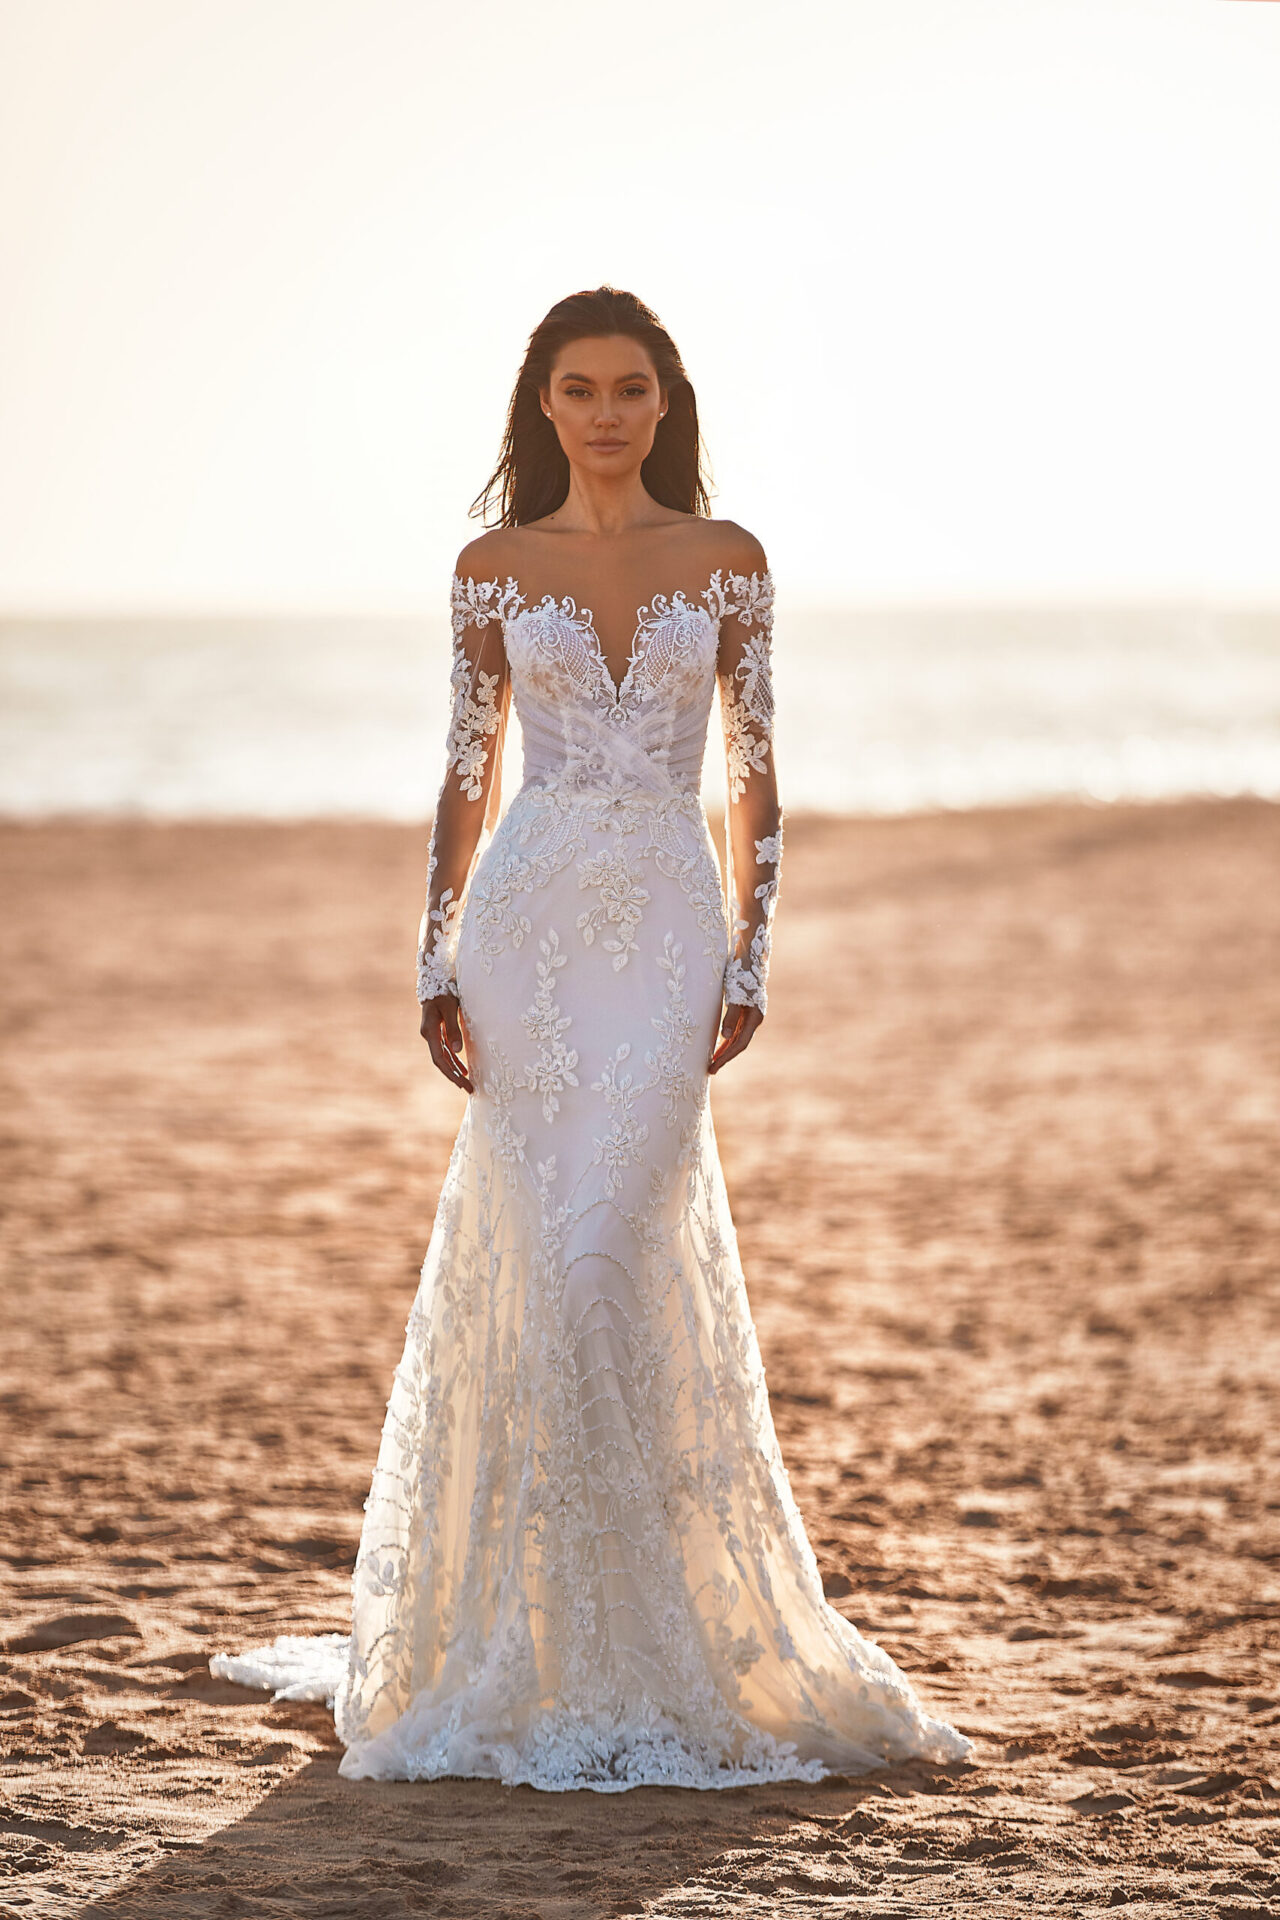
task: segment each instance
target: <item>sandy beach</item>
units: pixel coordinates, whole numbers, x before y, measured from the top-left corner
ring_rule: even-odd
[[[814,1787],[552,1796],[480,1782],[344,1783],[330,1716],[212,1679],[207,1658],[283,1631],[346,1629],[349,1574],[387,1395],[462,1100],[428,1066],[411,994],[426,835],[400,826],[55,824],[0,828],[5,1038],[0,1722],[5,1916],[225,1916],[594,1920],[596,1916],[913,1916],[1100,1911],[1227,1920],[1280,1914],[1280,883],[1280,806],[1227,801],[1113,807],[1056,806],[871,821],[790,818],[768,1020],[754,1048],[715,1085],[715,1115],[782,1446],[830,1595],[977,1744],[968,1766],[903,1766]]]

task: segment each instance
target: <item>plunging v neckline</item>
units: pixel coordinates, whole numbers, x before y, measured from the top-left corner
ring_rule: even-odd
[[[584,608],[580,615],[569,616],[572,621],[592,644],[595,659],[614,708],[621,706],[641,654],[636,650],[648,624],[643,616],[650,611],[647,604],[637,609],[637,624],[634,628],[621,678],[616,680],[606,657],[603,643],[594,624],[593,608]]]
[[[659,593],[636,609],[636,621],[621,679],[616,679],[608,663],[601,638],[594,624],[594,610],[588,606],[580,608],[572,595],[559,597],[547,592],[536,607],[523,609],[530,612],[551,610],[574,627],[588,647],[612,706],[616,710],[621,707],[646,649],[639,644],[657,623],[674,615],[701,613],[708,618],[706,609],[690,602],[684,588],[674,588],[670,594]],[[657,603],[664,603],[667,610],[654,612]]]

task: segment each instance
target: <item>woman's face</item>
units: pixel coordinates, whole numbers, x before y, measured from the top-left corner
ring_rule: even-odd
[[[636,474],[651,449],[657,425],[667,406],[667,394],[661,389],[654,364],[646,348],[628,336],[612,335],[572,341],[560,351],[540,396],[543,409],[553,421],[562,447],[571,464],[603,478]]]

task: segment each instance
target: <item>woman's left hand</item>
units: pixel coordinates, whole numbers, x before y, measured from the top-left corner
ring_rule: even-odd
[[[721,1041],[710,1059],[708,1071],[713,1074],[744,1050],[763,1021],[764,1014],[756,1007],[732,1003],[727,1005],[721,1025]]]
[[[421,1003],[420,1034],[427,1042],[434,1064],[449,1081],[470,1094],[476,1090],[466,1064],[471,1049],[466,1046],[458,1000],[453,994],[446,993]]]

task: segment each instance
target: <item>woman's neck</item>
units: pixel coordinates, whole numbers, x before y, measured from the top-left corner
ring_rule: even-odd
[[[662,524],[673,516],[647,493],[637,472],[614,480],[579,473],[571,468],[569,489],[564,502],[543,523],[548,530],[605,537],[619,537],[647,526]]]

